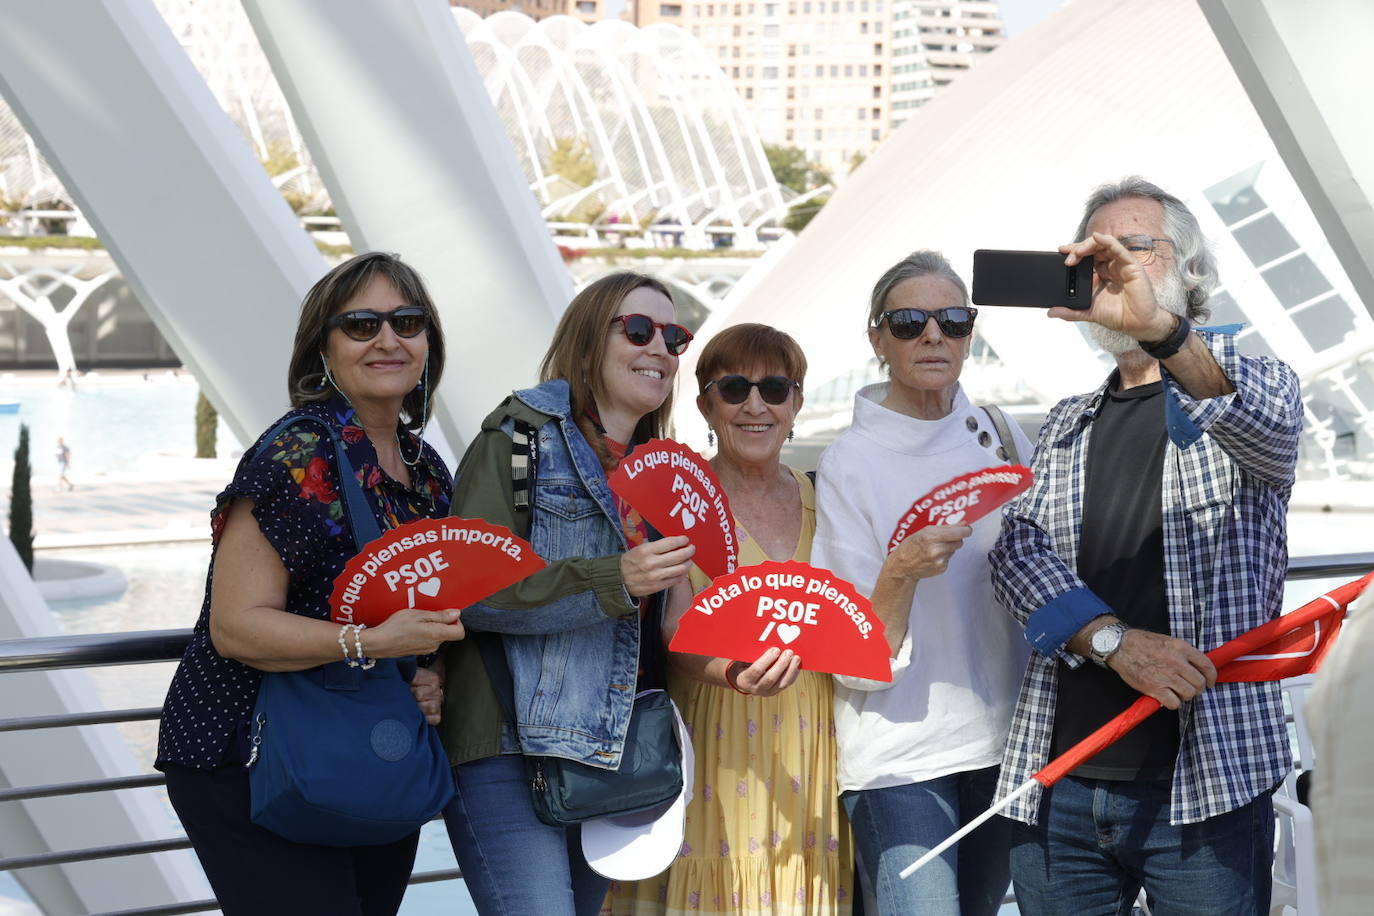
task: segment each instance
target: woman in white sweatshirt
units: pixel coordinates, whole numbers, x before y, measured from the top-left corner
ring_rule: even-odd
[[[888,369],[890,381],[865,387],[856,394],[853,423],[821,457],[817,487],[818,522],[812,562],[850,581],[871,598],[891,649],[892,683],[837,676],[835,696],[841,798],[850,816],[857,853],[882,915],[984,916],[996,913],[1009,883],[1007,823],[998,817],[907,880],[897,872],[989,806],[1028,650],[1017,626],[993,599],[987,556],[1000,528],[998,512],[969,525],[926,526],[888,551],[895,527],[917,498],[954,477],[986,467],[1029,460],[1030,443],[1016,425],[970,403],[958,381],[971,347],[975,310],[969,306],[965,285],[939,252],[919,251],[898,262],[879,279],[871,297],[868,334],[875,353]]]

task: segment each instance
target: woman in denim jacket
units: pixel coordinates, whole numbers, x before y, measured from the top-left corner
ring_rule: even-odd
[[[541,384],[513,393],[489,416],[460,464],[452,507],[455,516],[484,518],[528,536],[547,568],[463,611],[462,622],[472,631],[499,633],[514,684],[515,729],[507,726],[476,642],[450,644],[442,661],[446,685],[440,730],[454,767],[457,795],[444,814],[454,853],[481,914],[596,914],[609,882],[589,868],[582,854],[579,830],[549,827],[536,818],[521,754],[561,757],[610,770],[619,766],[636,690],[665,685],[659,625],[664,590],[684,582],[694,550],[685,537],[657,538],[636,512],[612,494],[605,478],[632,446],[661,435],[670,411],[673,380],[691,334],[677,324],[669,291],[654,278],[619,272],[596,281],[572,299],[541,366]],[[517,507],[512,461],[518,423],[532,434],[537,461],[529,509]]]

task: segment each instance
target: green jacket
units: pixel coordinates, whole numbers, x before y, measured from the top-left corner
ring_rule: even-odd
[[[600,766],[617,765],[634,689],[634,675],[601,678],[613,683],[582,683],[602,676],[586,658],[618,655],[621,668],[637,664],[638,622],[620,573],[620,554],[625,548],[618,520],[605,517],[610,494],[599,465],[587,467],[591,450],[567,415],[565,383],[554,382],[511,395],[489,415],[459,465],[451,510],[454,516],[486,519],[533,541],[537,552],[548,561],[548,567],[464,610],[463,621],[470,634],[483,631],[504,633],[516,689],[518,737],[502,726],[504,717],[474,637],[447,645],[443,654],[446,678],[440,733],[453,765],[513,751],[562,756]],[[532,503],[542,507],[533,532],[529,510],[514,508],[511,429],[516,418],[540,431],[541,452]],[[554,556],[569,549],[568,528],[593,525],[598,556]],[[570,523],[557,510],[575,498],[592,511],[578,513],[580,521]],[[561,651],[581,664],[563,666],[550,674],[548,657]],[[530,401],[552,405],[548,413],[530,406]],[[615,694],[628,690],[625,700]]]

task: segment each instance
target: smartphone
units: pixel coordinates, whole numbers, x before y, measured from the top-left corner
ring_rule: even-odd
[[[1073,267],[1065,267],[1065,255],[1058,252],[1045,252],[980,249],[974,252],[972,302],[978,305],[1036,307],[1041,308],[1064,307],[1083,311],[1090,308],[1093,288],[1093,258],[1087,258]]]

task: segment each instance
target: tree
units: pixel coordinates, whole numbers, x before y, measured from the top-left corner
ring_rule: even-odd
[[[765,145],[764,150],[771,170],[778,183],[800,194],[829,182],[829,177],[826,172],[807,160],[805,151],[795,147]]]
[[[31,469],[29,457],[29,431],[27,425],[21,423],[19,429],[19,440],[15,455],[12,483],[9,520],[9,532],[12,543],[28,571],[32,573],[34,560],[33,555],[33,544],[34,540],[31,485]]]
[[[585,137],[557,138],[547,155],[547,171],[558,176],[579,187],[587,187],[597,180],[598,170],[588,142]]]
[[[784,221],[784,227],[795,233],[800,233],[827,203],[829,199],[825,194],[807,201],[790,209]]]
[[[202,391],[198,395],[195,412],[195,422],[196,458],[215,458],[217,445],[216,441],[218,416],[216,410]]]

